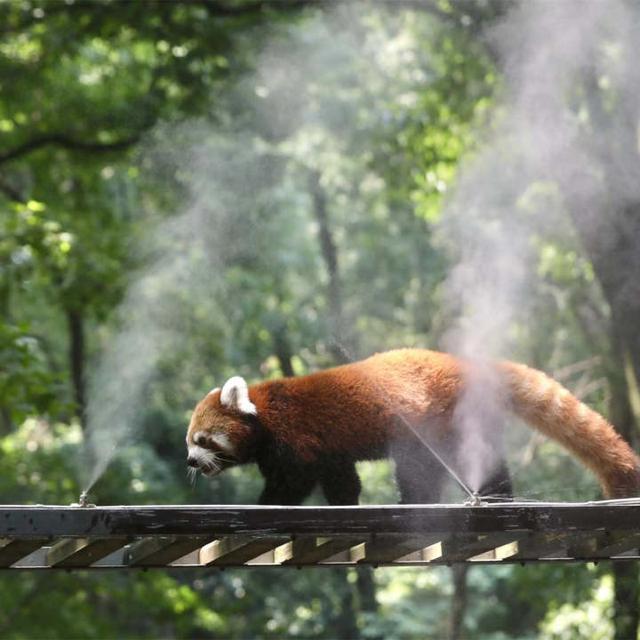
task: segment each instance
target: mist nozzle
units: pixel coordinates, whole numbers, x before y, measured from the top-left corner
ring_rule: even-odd
[[[89,502],[89,496],[87,491],[82,491],[80,495],[77,503],[73,503],[69,506],[75,507],[84,508],[94,508],[97,506],[94,504]]]
[[[477,492],[473,492],[468,499],[464,501],[465,506],[485,506],[488,504],[483,501],[481,496]]]

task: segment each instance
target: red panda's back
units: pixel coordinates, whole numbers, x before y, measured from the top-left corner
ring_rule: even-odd
[[[363,377],[370,380],[376,392],[392,412],[401,414],[409,420],[421,420],[426,416],[441,415],[451,410],[460,389],[461,381],[461,371],[459,361],[449,354],[419,349],[400,349],[377,354],[355,365],[361,367]]]
[[[455,358],[447,354],[417,349],[403,349],[376,354],[364,360],[297,378],[289,378],[278,382],[287,401],[271,405],[263,414],[272,431],[295,447],[303,457],[310,458],[320,451],[350,453],[360,458],[383,456],[390,437],[397,428],[398,415],[416,426],[425,426],[426,418],[450,415],[460,384],[460,367]],[[441,422],[446,428],[447,419]]]

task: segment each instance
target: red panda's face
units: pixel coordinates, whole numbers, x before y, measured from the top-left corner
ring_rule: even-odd
[[[247,383],[241,377],[233,377],[220,389],[216,388],[201,400],[194,410],[188,430],[186,440],[188,451],[187,464],[195,470],[199,470],[208,477],[213,477],[230,466],[246,462],[250,451],[254,433],[251,417],[256,415],[256,407],[249,399]]]

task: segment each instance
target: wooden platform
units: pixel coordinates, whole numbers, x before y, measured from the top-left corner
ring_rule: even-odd
[[[640,559],[640,501],[634,499],[593,503],[508,503],[479,506],[451,505],[325,507],[196,506],[118,506],[108,507],[0,506],[0,568],[8,570],[95,569],[242,567],[278,567],[379,565],[398,566],[460,563],[509,563],[626,560]]]

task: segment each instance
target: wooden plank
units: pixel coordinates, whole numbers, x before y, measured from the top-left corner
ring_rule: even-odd
[[[200,552],[200,547],[171,562],[168,566],[173,567],[195,567],[200,566],[199,556]]]
[[[619,503],[558,505],[519,504],[475,506],[457,505],[411,505],[348,507],[189,506],[111,507],[82,508],[74,507],[0,507],[0,537],[24,538],[69,537],[169,536],[174,535],[198,536],[215,534],[221,537],[232,535],[316,535],[321,536],[401,533],[418,535],[445,534],[463,531],[472,534],[485,534],[494,531],[525,531],[549,533],[576,530],[614,529],[619,532],[634,532],[640,528],[640,501]]]
[[[409,553],[395,560],[393,564],[398,566],[409,565],[421,565],[431,563],[442,557],[442,541],[439,540],[421,549]],[[444,536],[439,537],[444,538]]]
[[[519,550],[513,559],[518,560],[524,557],[528,556],[532,559],[558,558],[577,559],[587,561],[593,558],[597,548],[606,539],[604,532],[600,530],[590,531],[580,531],[571,530],[551,535],[547,534],[542,536],[534,534],[528,536],[519,543]]]
[[[32,553],[49,542],[49,538],[35,538],[33,539],[0,539],[0,567],[8,567],[16,562]]]
[[[606,531],[595,531],[591,532],[576,532],[570,533],[567,537],[566,555],[571,558],[584,559],[593,558],[599,548],[604,546],[607,542],[608,537]]]
[[[145,538],[131,544],[128,548],[124,560],[125,564],[133,566],[165,566],[202,547],[212,541],[212,536],[181,537],[176,536]]]
[[[47,552],[45,559],[46,565],[54,567],[86,567],[124,546],[127,541],[126,537],[118,538],[75,538],[63,539],[52,546]]]
[[[509,563],[512,556],[518,551],[517,542],[513,541],[499,546],[481,553],[469,558],[469,562],[478,563],[488,562],[497,563],[497,562],[504,563]]]
[[[132,566],[201,565],[281,564],[285,565],[334,564],[392,564],[476,561],[596,560],[626,554],[635,557],[640,546],[640,500],[590,504],[554,505],[519,504],[478,506],[454,505],[409,505],[365,507],[264,507],[260,506],[114,507],[0,507],[0,568],[118,566],[124,562]],[[125,550],[121,547],[129,537],[143,538]],[[42,549],[50,539],[58,539],[51,549]],[[509,544],[517,540],[517,551]]]
[[[518,542],[518,552],[509,558],[512,561],[536,560],[546,558],[571,558],[567,551],[569,543],[577,544],[580,535],[579,532],[571,531],[563,531],[565,532],[545,533],[532,532]],[[583,531],[582,536],[587,538],[590,534]]]
[[[456,535],[450,536],[442,542],[442,556],[437,560],[447,563],[454,563],[463,562],[485,554],[494,550],[506,544],[516,542],[518,538],[523,538],[527,534],[523,532],[495,532],[484,535]]]
[[[361,563],[372,564],[380,564],[393,562],[408,555],[416,552],[420,552],[424,549],[440,541],[442,536],[438,535],[424,536],[404,536],[400,534],[378,534],[370,541],[365,543],[365,551],[364,556],[360,561]],[[418,558],[422,562],[422,555]]]
[[[618,556],[627,553],[631,551],[635,551],[637,556],[640,548],[640,532],[633,534],[611,534],[596,551],[596,557],[602,556],[608,558],[614,556]]]
[[[556,557],[565,552],[567,534],[560,533],[546,534],[535,534],[531,533],[517,543],[518,550],[510,558],[511,561],[517,561],[534,560],[545,557]]]
[[[118,549],[92,564],[91,568],[101,569],[105,568],[120,567],[125,568],[128,566],[125,562],[125,557],[128,552],[128,544]]]
[[[22,570],[41,569],[51,569],[46,563],[46,555],[50,547],[43,546],[22,558],[11,566],[10,570],[14,570],[18,569]]]
[[[289,538],[283,537],[230,536],[216,540],[201,548],[199,556],[200,565],[209,566],[242,565],[262,554],[273,549],[278,546],[287,542]]]
[[[340,553],[347,552],[356,545],[361,544],[364,538],[344,537],[339,536],[330,538],[313,536],[300,536],[291,541],[283,551],[279,559],[281,564],[286,565],[311,565],[327,561]]]

